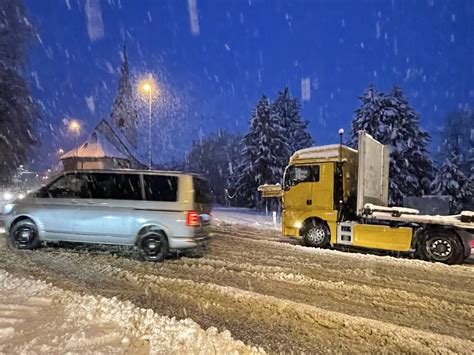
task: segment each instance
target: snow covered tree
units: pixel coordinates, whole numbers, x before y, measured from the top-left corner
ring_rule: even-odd
[[[13,174],[20,164],[26,164],[28,154],[31,148],[37,141],[32,130],[37,113],[36,106],[31,96],[27,82],[22,76],[22,71],[24,67],[28,50],[33,41],[34,31],[27,19],[25,7],[22,0],[0,0],[0,49],[0,182],[6,182]]]
[[[360,98],[362,102],[361,107],[355,111],[355,116],[352,123],[351,134],[351,145],[357,148],[357,134],[358,130],[364,130],[383,144],[390,145],[390,161],[389,204],[394,205],[402,205],[404,196],[419,196],[429,192],[432,175],[432,163],[426,148],[430,138],[429,134],[419,127],[419,116],[410,106],[399,87],[394,86],[390,94],[379,93],[372,84]]]
[[[308,130],[308,121],[302,119],[300,115],[301,106],[299,100],[291,97],[288,86],[284,90],[279,92],[277,97],[271,105],[271,112],[273,116],[273,120],[282,127],[283,135],[282,137],[289,148],[289,151],[282,156],[281,164],[283,168],[286,166],[290,157],[295,151],[312,146],[314,142]]]
[[[466,176],[469,176],[472,165],[469,161],[471,150],[474,150],[474,123],[474,112],[470,108],[460,112],[454,112],[448,115],[441,130],[441,147],[440,152],[438,155],[438,160],[442,162],[453,149],[461,157],[461,168]]]
[[[239,166],[239,174],[236,183],[236,190],[240,200],[249,207],[259,207],[260,203],[260,198],[257,190],[258,186],[267,183],[272,183],[281,182],[283,171],[282,162],[284,157],[287,157],[290,148],[284,138],[285,136],[284,128],[280,125],[277,116],[272,114],[271,106],[269,100],[266,96],[262,96],[258,102],[250,120],[250,131],[244,136],[243,143],[242,160]]]
[[[383,112],[383,102],[385,99],[385,94],[377,92],[374,85],[370,85],[359,99],[361,101],[361,105],[355,112],[355,116],[352,122],[349,145],[357,149],[358,145],[358,132],[362,130],[366,131],[379,141],[385,139],[386,129],[381,125],[385,124],[382,120]]]
[[[128,60],[125,47],[124,47],[121,67],[117,93],[112,109],[111,115],[112,121],[116,127],[120,129],[129,142],[135,147],[137,148],[138,112],[135,104],[136,100],[134,95],[134,91],[129,76]]]
[[[459,212],[463,209],[469,209],[472,205],[472,197],[474,194],[474,138],[471,132],[474,132],[474,125],[472,112],[469,111],[453,113],[448,116],[442,131],[441,160],[442,164],[436,174],[436,178],[431,185],[434,194],[451,196],[451,213],[455,213]]]
[[[433,190],[433,193],[437,195],[446,195],[451,197],[450,213],[456,213],[461,212],[464,201],[471,199],[473,195],[472,184],[461,169],[461,156],[454,150],[451,151],[444,161],[431,185]]]
[[[186,170],[202,174],[206,177],[213,192],[216,202],[223,204],[226,202],[226,191],[232,188],[233,180],[238,162],[240,162],[242,137],[239,135],[229,133],[224,130],[220,130],[216,133],[212,134],[205,139],[194,142],[191,150],[187,157]]]

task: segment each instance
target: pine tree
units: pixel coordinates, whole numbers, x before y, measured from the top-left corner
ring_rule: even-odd
[[[398,112],[398,117],[392,117],[390,126],[392,144],[391,153],[391,157],[393,164],[392,173],[394,177],[391,182],[394,186],[392,189],[392,198],[395,203],[403,203],[403,196],[419,196],[431,193],[430,186],[433,176],[433,162],[429,156],[427,149],[428,144],[430,140],[430,135],[419,127],[419,116],[411,107],[405,98],[401,89],[397,86],[393,86],[390,98],[392,104]],[[398,188],[398,190],[395,189],[395,183]]]
[[[242,136],[228,133],[224,129],[219,131],[202,140],[195,141],[191,150],[187,157],[186,170],[203,174],[207,179],[212,189],[216,202],[223,204],[226,202],[226,189],[229,190],[232,186],[236,166],[240,160]]]
[[[258,207],[260,203],[260,199],[257,190],[258,186],[267,183],[274,183],[280,181],[283,173],[282,162],[282,157],[286,156],[290,148],[283,138],[285,133],[283,128],[272,114],[269,99],[263,95],[257,104],[250,120],[250,130],[244,137],[243,142],[242,161],[239,167],[239,175],[236,183],[238,196],[243,203],[249,207]]]
[[[451,201],[450,212],[454,214],[461,211],[464,201],[471,199],[473,195],[472,188],[472,184],[461,169],[462,158],[455,150],[451,150],[444,161],[441,167],[438,171],[434,180],[431,185],[434,194],[439,195],[451,196]]]
[[[352,126],[350,135],[351,139],[349,145],[356,149],[358,146],[358,131],[363,130],[372,135],[376,140],[381,141],[386,139],[387,128],[383,126],[384,124],[382,119],[383,111],[383,103],[385,99],[385,94],[377,92],[377,91],[374,85],[370,85],[359,99],[361,101],[361,105],[355,112],[355,116],[352,122]]]
[[[390,145],[389,194],[389,204],[394,205],[402,205],[404,196],[419,196],[429,192],[429,186],[432,176],[432,162],[428,154],[426,147],[430,139],[429,134],[420,128],[418,115],[410,106],[399,87],[394,86],[389,95],[376,91],[375,87],[371,84],[360,99],[362,103],[360,108],[356,110],[351,131],[351,145],[357,148],[357,134],[358,130],[364,130],[381,143]]]
[[[121,130],[129,142],[135,147],[137,147],[138,113],[135,104],[136,100],[134,96],[134,91],[130,81],[129,74],[128,60],[125,45],[124,48],[117,93],[112,109],[111,115],[112,121],[115,125],[115,126]]]
[[[28,85],[21,73],[24,67],[28,50],[33,41],[34,31],[27,19],[25,6],[22,0],[0,0],[0,46],[0,182],[6,182],[14,173],[19,165],[27,162],[28,153],[37,140],[32,130],[37,113],[36,106],[31,96]]]
[[[291,97],[288,86],[283,91],[279,92],[277,97],[271,106],[271,110],[274,121],[278,123],[282,128],[283,133],[282,137],[289,149],[281,158],[281,165],[283,169],[286,166],[290,157],[295,151],[312,146],[314,142],[308,130],[308,121],[302,119],[300,115],[301,106],[299,100]]]
[[[472,207],[472,197],[474,193],[474,136],[470,136],[473,129],[472,114],[469,110],[464,112],[451,113],[447,118],[442,133],[442,147],[440,156],[442,160],[442,165],[436,174],[436,178],[431,185],[434,194],[450,196],[452,204],[451,207],[451,213],[456,213],[465,208],[468,209]]]
[[[474,148],[474,122],[474,114],[472,109],[467,109],[460,112],[454,112],[448,115],[441,131],[442,148],[438,157],[439,161],[443,161],[453,148],[461,157],[461,168],[466,176],[470,176],[472,164],[469,163],[469,159],[471,152]]]

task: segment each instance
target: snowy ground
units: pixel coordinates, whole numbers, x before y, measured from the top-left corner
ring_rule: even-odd
[[[175,342],[168,343],[167,328],[174,330],[181,324],[184,334],[188,328],[197,329],[191,319],[201,327],[196,332],[213,344],[218,344],[223,339],[240,351],[252,351],[241,343],[232,341],[227,335],[204,329],[215,327],[221,332],[229,330],[233,338],[269,352],[344,353],[474,353],[474,264],[449,266],[408,259],[307,248],[300,245],[297,241],[281,238],[278,231],[271,228],[271,217],[255,216],[247,211],[217,209],[214,213],[215,222],[208,254],[203,258],[173,256],[161,264],[141,262],[132,251],[99,248],[75,249],[49,247],[30,252],[10,250],[5,243],[0,243],[0,269],[8,271],[14,279],[32,277],[49,283],[62,290],[59,296],[33,294],[53,312],[59,312],[58,323],[51,323],[50,328],[69,329],[62,319],[68,314],[77,314],[78,319],[86,319],[83,326],[95,329],[97,321],[115,337],[101,338],[104,333],[99,333],[90,342],[105,347],[91,349],[105,352],[127,346],[133,351],[154,345],[149,339],[143,348],[140,340],[143,334],[150,338],[155,334],[128,321],[138,316],[139,322],[147,324],[146,313],[135,307],[153,310],[155,322],[168,325],[157,328],[164,339],[164,353],[174,348]],[[0,344],[13,347],[0,349],[6,353],[16,350],[17,342],[0,340]],[[65,347],[70,337],[59,334],[56,341]],[[182,324],[157,315],[186,320]],[[12,300],[18,297],[1,294],[0,299]],[[27,284],[19,292],[19,298],[31,287]],[[135,336],[130,330],[146,330]],[[84,339],[79,329],[75,339]],[[9,329],[12,320],[1,326]],[[111,339],[104,346],[101,339]],[[188,353],[189,348],[176,348]],[[44,329],[35,328],[31,334]],[[107,311],[101,310],[103,302]]]
[[[159,353],[172,354],[195,353],[211,354],[218,353],[258,353],[264,351],[246,346],[242,342],[233,340],[228,331],[219,333],[215,327],[205,331],[191,319],[178,321],[167,317],[160,317],[150,309],[139,308],[129,302],[122,302],[116,299],[81,294],[63,290],[41,281],[16,277],[0,269],[0,353],[40,353],[85,352],[122,353]]]

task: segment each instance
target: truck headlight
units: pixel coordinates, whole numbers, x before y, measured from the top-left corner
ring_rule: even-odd
[[[15,205],[13,204],[6,204],[4,207],[4,209],[3,214],[7,214],[11,213]]]

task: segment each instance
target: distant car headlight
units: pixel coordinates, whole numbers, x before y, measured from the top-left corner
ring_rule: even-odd
[[[11,213],[15,205],[13,204],[6,204],[4,207],[4,209],[3,214],[7,214]]]
[[[5,200],[11,200],[13,197],[13,195],[9,192],[5,192],[3,196]]]
[[[22,193],[18,195],[18,199],[22,199],[26,196]]]

